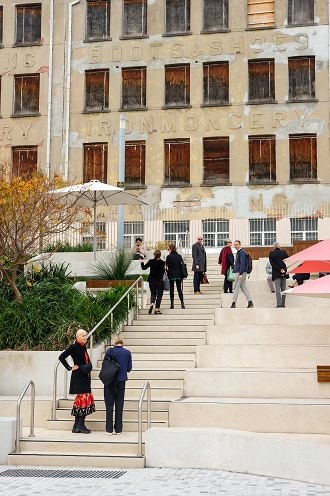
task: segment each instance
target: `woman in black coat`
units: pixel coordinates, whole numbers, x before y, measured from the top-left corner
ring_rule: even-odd
[[[176,283],[176,287],[181,304],[181,308],[185,308],[182,289],[183,273],[183,260],[181,255],[177,253],[175,244],[170,244],[169,249],[170,253],[166,259],[166,268],[170,284],[170,308],[174,310],[174,283]]]
[[[144,270],[150,268],[150,272],[148,278],[149,286],[151,294],[150,304],[151,303],[148,313],[151,314],[154,307],[155,306],[154,314],[161,314],[160,309],[164,288],[163,282],[163,278],[165,271],[165,262],[161,258],[161,254],[160,250],[155,250],[154,255],[154,259],[149,260],[146,264],[141,261],[141,268]]]
[[[86,348],[87,336],[87,332],[83,329],[79,329],[76,333],[76,341],[60,354],[59,359],[67,370],[72,371],[69,394],[76,394],[76,396],[71,413],[71,415],[75,417],[75,421],[72,430],[73,433],[90,433],[91,431],[85,427],[85,417],[95,411],[95,404],[93,395],[91,392],[91,377],[90,373],[92,369],[92,365]],[[71,355],[74,364],[72,368],[66,360]]]

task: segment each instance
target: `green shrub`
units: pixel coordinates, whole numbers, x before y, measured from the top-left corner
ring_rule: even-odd
[[[92,243],[83,243],[75,245],[71,245],[70,243],[63,243],[59,241],[57,242],[52,244],[46,245],[43,249],[44,253],[64,252],[92,252],[93,248]]]
[[[108,260],[104,260],[97,262],[94,266],[94,272],[95,276],[99,279],[108,280],[122,280],[126,279],[126,273],[128,269],[133,258],[132,253],[124,250],[119,250],[109,255]]]

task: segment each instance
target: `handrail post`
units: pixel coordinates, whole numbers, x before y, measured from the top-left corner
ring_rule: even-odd
[[[147,428],[149,429],[151,425],[151,391],[150,384],[149,382],[145,382],[141,394],[139,401],[138,408],[138,452],[137,456],[139,457],[143,457],[142,446],[142,410],[143,400],[146,392],[147,390]]]
[[[64,373],[64,399],[68,400],[68,372],[65,368]]]
[[[130,295],[128,292],[127,299],[127,312],[126,325],[129,325],[129,318],[130,302]]]
[[[91,334],[90,337],[90,360],[92,364],[93,362],[93,334]]]
[[[55,365],[54,369],[54,373],[53,392],[52,411],[52,420],[56,420],[56,416],[57,398],[57,375],[58,367],[60,362],[58,361]]]
[[[34,423],[35,405],[35,385],[33,381],[31,381],[31,403],[30,422],[30,433],[29,437],[35,437],[34,432]]]
[[[141,309],[144,309],[144,280],[142,277],[141,284]]]
[[[16,443],[15,452],[19,452],[20,448],[21,420],[20,415],[20,411],[21,403],[29,387],[31,386],[31,402],[30,425],[30,432],[29,437],[35,437],[34,430],[34,422],[35,400],[35,383],[31,380],[26,383],[26,384],[20,396],[17,401],[16,412]]]

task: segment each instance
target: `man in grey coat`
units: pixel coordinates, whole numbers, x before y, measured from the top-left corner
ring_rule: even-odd
[[[206,254],[205,249],[203,245],[203,238],[200,234],[197,238],[197,242],[192,245],[192,259],[193,257],[192,271],[194,271],[194,282],[193,280],[194,288],[194,294],[201,294],[200,287],[202,277],[204,272],[206,272]]]

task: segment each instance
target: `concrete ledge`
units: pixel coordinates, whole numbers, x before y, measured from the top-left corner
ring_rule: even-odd
[[[11,453],[15,450],[16,430],[16,417],[0,417],[0,464],[7,465],[8,461],[8,454]]]
[[[330,436],[263,434],[211,428],[186,428],[171,428],[167,429],[153,428],[145,433],[146,467],[191,468],[220,469],[229,471],[282,478],[326,485],[330,484],[329,458],[330,454]]]

